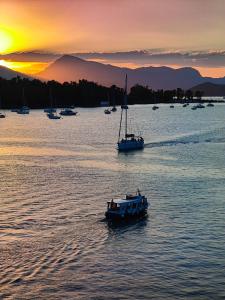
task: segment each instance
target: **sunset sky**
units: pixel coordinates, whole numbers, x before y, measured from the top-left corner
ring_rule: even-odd
[[[145,65],[165,65],[163,54],[167,54],[166,64],[177,67],[184,66],[197,67],[203,75],[218,76],[225,76],[225,38],[225,19],[224,0],[106,0],[0,0],[0,64],[22,71],[33,73],[46,66],[48,62],[38,59],[32,62],[28,61],[21,62],[3,55],[15,52],[77,53],[101,52],[128,52],[136,50],[147,50],[151,53],[155,51],[162,55],[148,60],[135,59],[128,55],[124,59],[108,59],[99,55],[98,60],[108,63],[133,67]],[[198,57],[193,58],[192,53],[204,53],[204,58],[199,64]],[[174,56],[178,53],[186,53],[185,62],[182,57],[174,62]],[[211,54],[215,52],[220,63],[214,61],[215,56]],[[169,52],[172,60],[167,56]]]

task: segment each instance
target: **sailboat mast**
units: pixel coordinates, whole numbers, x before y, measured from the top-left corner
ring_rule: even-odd
[[[125,139],[127,139],[127,75],[126,73],[125,86],[125,93],[124,98],[125,112]]]
[[[119,131],[118,142],[120,142],[121,129],[122,123],[123,107],[121,110],[121,113],[120,124]]]

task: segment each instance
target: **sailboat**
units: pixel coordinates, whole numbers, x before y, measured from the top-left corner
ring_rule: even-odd
[[[121,107],[121,116],[120,121],[119,134],[118,138],[117,147],[118,151],[125,151],[143,149],[144,147],[144,140],[142,136],[134,136],[136,135],[132,133],[128,133],[127,126],[127,111],[128,107],[127,102],[127,74],[126,76],[125,83],[124,102],[122,106]],[[124,137],[121,138],[121,132],[123,121],[123,116],[125,112],[125,130]]]
[[[28,106],[25,105],[25,92],[23,87],[22,92],[22,96],[23,106],[17,110],[17,114],[29,114],[30,110]]]
[[[61,119],[61,116],[57,115],[57,111],[54,107],[53,109],[53,99],[51,89],[49,89],[50,102],[51,106],[50,108],[45,110],[46,113],[47,111],[47,117],[50,119]]]
[[[5,118],[6,117],[5,114],[4,114],[0,112],[0,118]],[[0,109],[1,107],[1,96],[0,98]]]
[[[111,110],[111,112],[116,112],[117,110],[115,103],[115,90],[113,90],[114,94],[113,92],[113,106]]]

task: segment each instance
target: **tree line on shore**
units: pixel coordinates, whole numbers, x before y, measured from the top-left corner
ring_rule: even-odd
[[[1,108],[8,109],[20,107],[24,105],[28,106],[31,108],[43,108],[52,106],[55,107],[68,107],[72,106],[85,107],[96,107],[100,106],[102,101],[109,101],[110,105],[121,105],[123,102],[124,94],[124,90],[114,85],[107,87],[85,80],[81,80],[78,82],[68,82],[60,83],[54,80],[45,82],[37,79],[30,79],[18,77],[8,80],[0,77],[0,90]],[[190,90],[185,91],[179,88],[172,90],[153,90],[147,86],[142,86],[138,84],[131,88],[128,97],[128,104],[145,104],[168,103],[184,102],[185,101],[193,102],[194,96],[199,102],[203,94],[200,90],[194,93]]]

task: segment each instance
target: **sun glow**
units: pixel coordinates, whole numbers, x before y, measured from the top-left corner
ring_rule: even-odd
[[[43,62],[18,62],[14,61],[0,60],[0,66],[3,66],[13,70],[19,72],[27,74],[34,74],[40,72],[47,67],[49,63]]]
[[[11,36],[6,30],[2,29],[0,29],[0,53],[2,53],[2,54],[6,52],[11,48],[13,41],[12,37]]]

